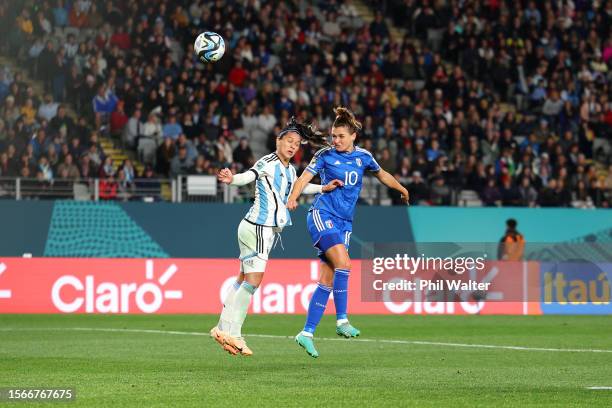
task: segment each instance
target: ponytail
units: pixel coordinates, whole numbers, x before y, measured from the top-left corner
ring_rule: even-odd
[[[301,123],[296,121],[295,117],[292,117],[290,121],[286,125],[280,133],[278,137],[281,138],[288,132],[293,132],[297,133],[301,136],[303,144],[309,143],[313,148],[318,149],[325,146],[328,146],[329,144],[324,134],[315,127],[314,125]]]
[[[356,119],[354,114],[348,109],[339,105],[338,107],[334,108],[334,113],[336,117],[333,124],[333,127],[339,127],[346,126],[350,131],[350,133],[354,133],[359,132],[362,128],[362,124]]]

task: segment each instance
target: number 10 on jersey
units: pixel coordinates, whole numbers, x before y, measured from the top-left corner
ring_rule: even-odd
[[[358,180],[358,173],[355,171],[351,171],[349,172],[345,172],[345,176],[344,185],[351,185],[353,186],[357,184]]]

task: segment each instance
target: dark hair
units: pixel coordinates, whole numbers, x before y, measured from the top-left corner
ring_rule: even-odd
[[[517,225],[517,221],[516,220],[511,218],[512,219],[508,219],[506,222],[507,227],[511,229],[515,229]]]
[[[300,135],[302,139],[302,143],[308,143],[314,148],[320,148],[328,145],[325,135],[317,129],[314,125],[301,123],[296,120],[295,117],[291,117],[291,119],[279,133],[278,138],[282,138],[286,134],[290,132],[294,132]]]
[[[333,127],[340,127],[345,126],[349,129],[351,133],[359,132],[362,128],[362,124],[356,119],[354,114],[348,109],[339,105],[338,107],[334,108],[334,113],[336,117],[333,124]]]

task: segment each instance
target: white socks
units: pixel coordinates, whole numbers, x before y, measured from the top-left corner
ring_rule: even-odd
[[[234,295],[232,308],[230,316],[230,323],[229,334],[233,337],[241,337],[241,329],[243,324],[253,295],[257,287],[253,286],[244,280]]]
[[[223,304],[223,308],[220,317],[217,327],[222,331],[229,332],[234,299],[237,291],[240,287],[240,284],[237,280],[229,289],[226,294]]]

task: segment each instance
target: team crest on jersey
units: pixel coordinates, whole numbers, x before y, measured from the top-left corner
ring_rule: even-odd
[[[326,220],[325,222],[326,226],[330,229],[333,228],[333,224],[331,220]]]
[[[259,170],[262,169],[265,165],[265,163],[264,162],[260,162],[260,164],[259,162],[256,168]]]
[[[356,160],[355,160],[359,168],[360,167],[362,166],[362,162],[360,158],[356,158]]]

